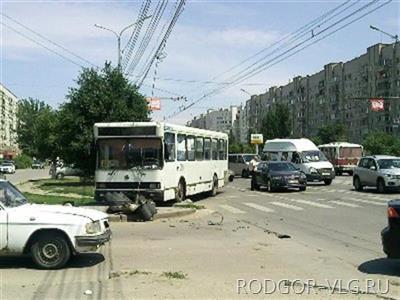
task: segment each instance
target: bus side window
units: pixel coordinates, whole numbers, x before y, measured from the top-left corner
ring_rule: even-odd
[[[218,154],[219,152],[218,159],[220,160],[224,160],[225,158],[225,141],[221,139],[219,140],[218,141],[218,151],[219,149]]]
[[[173,133],[165,133],[164,136],[165,151],[164,153],[165,161],[169,162],[171,161],[175,161],[175,134]]]
[[[178,134],[177,137],[177,160],[180,161],[185,161],[187,156],[186,149],[186,136],[181,134]]]
[[[187,157],[189,161],[194,161],[195,159],[195,138],[192,136],[188,136],[186,137],[187,147]]]
[[[205,138],[204,141],[204,154],[205,160],[210,160],[211,158],[211,139],[209,138]]]
[[[196,137],[196,152],[195,157],[196,155],[196,160],[204,160],[204,139],[201,137]]]
[[[218,140],[216,139],[212,139],[212,159],[214,160],[218,160]]]

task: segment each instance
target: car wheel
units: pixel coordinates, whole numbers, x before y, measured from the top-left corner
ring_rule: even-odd
[[[218,178],[214,175],[212,183],[212,188],[209,194],[212,198],[213,197],[217,195],[218,187]]]
[[[302,191],[306,191],[306,186],[302,186],[304,187],[300,187],[299,190]]]
[[[178,186],[176,192],[175,198],[176,202],[181,202],[185,200],[186,191],[185,190],[185,185],[184,180],[181,179],[178,184]]]
[[[65,176],[63,173],[60,173],[56,174],[56,179],[62,180]]]
[[[234,178],[233,174],[232,176],[231,174],[228,179],[230,181],[228,182],[233,182]]]
[[[42,234],[34,241],[31,248],[31,252],[33,260],[38,267],[45,269],[58,269],[63,267],[68,261],[71,255],[71,251],[67,241],[61,234]]]
[[[384,193],[386,192],[386,188],[384,180],[380,178],[379,180],[378,178],[377,185],[377,189],[379,193]]]
[[[353,185],[356,191],[362,191],[363,189],[363,187],[360,180],[358,176],[354,178]]]
[[[324,181],[325,185],[330,185],[332,183],[332,179],[325,179]]]

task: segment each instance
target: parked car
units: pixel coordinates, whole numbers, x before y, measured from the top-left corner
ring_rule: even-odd
[[[3,162],[0,166],[0,173],[14,174],[16,172],[16,168],[14,164],[10,162]]]
[[[266,141],[263,151],[263,159],[270,161],[282,161],[291,162],[305,174],[306,174],[308,182],[317,181],[323,181],[326,185],[330,185],[335,177],[335,169],[325,156],[316,146],[313,142],[308,139],[302,138],[300,139],[275,139]]]
[[[110,240],[111,232],[106,214],[95,210],[57,205],[41,205],[29,203],[22,193],[8,181],[0,179],[0,237],[1,255],[17,255],[30,254],[33,260],[38,267],[46,269],[55,269],[63,267],[70,260],[71,255],[86,252],[95,252],[99,246]]]
[[[257,170],[254,171],[251,182],[251,190],[259,190],[261,186],[266,186],[269,193],[278,189],[286,189],[297,188],[301,191],[306,191],[307,180],[306,175],[298,169],[290,162],[280,162],[272,161],[270,162],[260,162],[257,167]]]
[[[375,155],[373,156],[368,156],[364,157],[359,161],[358,166],[354,169],[353,180],[353,186],[357,191],[361,191],[365,187],[376,187],[379,193],[383,193],[391,189],[400,189],[400,157],[381,155]]]
[[[388,226],[381,231],[381,237],[383,248],[384,253],[390,258],[400,258],[400,200],[392,200],[388,202],[388,209],[387,213],[388,217]]]
[[[250,168],[250,162],[255,155],[258,159],[258,155],[254,154],[229,154],[228,161],[228,168],[232,170],[235,174],[235,175],[239,175],[245,178],[249,177],[251,172],[250,171],[249,166]]]
[[[75,166],[74,164],[69,164],[71,165],[65,165],[56,168],[56,178],[58,179],[62,179],[67,176],[79,176],[83,175],[83,171]],[[50,169],[49,173],[50,173],[51,176],[52,169]]]
[[[33,162],[31,166],[32,169],[44,169],[45,167],[45,163],[41,161],[37,160]]]

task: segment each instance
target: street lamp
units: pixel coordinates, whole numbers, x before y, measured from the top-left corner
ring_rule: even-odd
[[[111,32],[115,35],[117,39],[118,57],[118,68],[120,71],[121,67],[121,53],[122,55],[121,46],[121,37],[122,35],[125,31],[138,23],[139,23],[151,17],[151,14],[150,16],[142,17],[144,18],[140,19],[136,22],[129,25],[125,27],[118,33],[115,31],[109,28],[102,26],[98,24],[94,24],[95,27]]]
[[[374,26],[370,25],[370,29],[380,32],[390,37],[395,40],[396,44],[399,41],[398,36],[399,35],[393,35],[386,32]]]
[[[252,96],[251,93],[250,93],[244,89],[242,87],[240,90],[245,93],[249,95],[251,97]]]

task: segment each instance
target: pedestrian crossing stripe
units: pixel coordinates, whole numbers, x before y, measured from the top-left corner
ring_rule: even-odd
[[[320,208],[335,208],[333,207],[325,204],[317,203],[312,201],[296,199],[290,199],[290,200],[295,202],[304,204],[317,207]]]
[[[332,200],[334,201],[329,201],[329,203],[333,203],[339,205],[350,207],[355,208],[359,207],[359,205],[354,204],[340,201]]]
[[[237,214],[241,214],[246,213],[246,212],[232,206],[228,205],[220,205],[220,207],[232,213]]]
[[[301,207],[296,206],[285,203],[279,202],[269,202],[270,204],[286,208],[295,210],[299,211],[304,209]]]
[[[346,199],[352,201],[357,202],[369,204],[380,206],[386,206],[387,204],[387,203],[371,201],[362,199],[352,198],[348,198]]]
[[[261,211],[268,212],[274,212],[274,210],[264,206],[253,203],[242,203],[245,205]]]

